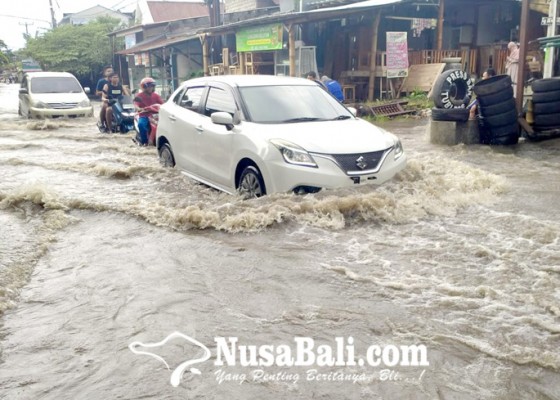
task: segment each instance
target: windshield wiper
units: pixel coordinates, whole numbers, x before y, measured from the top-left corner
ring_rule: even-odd
[[[289,119],[282,121],[283,123],[300,122],[304,122],[315,121],[319,120],[319,118],[313,117],[298,117],[300,118],[295,118]]]
[[[347,115],[340,115],[332,119],[335,120],[343,120],[350,119],[351,117]]]

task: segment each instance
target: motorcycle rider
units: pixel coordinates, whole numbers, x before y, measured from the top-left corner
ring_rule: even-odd
[[[107,132],[111,132],[112,126],[113,115],[112,104],[119,99],[122,95],[130,95],[128,88],[120,83],[120,79],[118,73],[114,72],[109,76],[109,82],[104,85],[103,90],[103,102],[106,106],[105,117]]]
[[[103,89],[105,85],[109,83],[109,77],[113,72],[112,66],[108,65],[103,68],[103,74],[102,78],[98,80],[96,87],[96,92],[94,93],[102,99],[103,97]],[[105,123],[106,117],[105,119],[107,103],[102,101],[100,113],[98,126],[101,131],[107,131],[107,126],[106,128]]]
[[[155,91],[156,83],[154,79],[150,77],[146,77],[141,80],[140,84],[141,92],[136,95],[134,102],[136,109],[139,114],[138,125],[139,134],[137,137],[138,145],[148,145],[150,125],[149,118],[150,114],[154,112],[146,109],[155,104],[163,104],[163,99]]]

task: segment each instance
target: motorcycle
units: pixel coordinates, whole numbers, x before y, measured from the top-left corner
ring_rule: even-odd
[[[135,108],[131,97],[127,95],[123,95],[116,99],[110,99],[108,105],[111,106],[113,117],[110,132],[128,133],[130,130],[134,129]],[[104,132],[105,126],[98,121],[98,127],[101,132]]]
[[[148,117],[149,121],[148,129],[148,145],[155,146],[156,137],[157,129],[159,118],[159,112],[160,104],[153,104],[138,111],[134,116],[134,128],[136,132],[136,137],[132,140],[137,144],[141,144],[140,135],[140,131],[138,125],[139,117],[140,119],[139,113],[141,112],[145,113],[146,111],[150,113]]]

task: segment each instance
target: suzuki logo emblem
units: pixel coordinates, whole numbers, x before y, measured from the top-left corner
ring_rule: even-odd
[[[365,161],[363,156],[361,156],[357,159],[356,160],[356,166],[362,170],[366,168],[368,164]]]

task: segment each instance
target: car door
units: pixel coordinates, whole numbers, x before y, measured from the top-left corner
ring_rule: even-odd
[[[202,124],[204,117],[201,113],[201,108],[202,99],[205,93],[205,85],[188,87],[174,99],[174,101],[160,113],[160,123],[165,135],[168,139],[177,165],[180,169],[192,174],[198,175],[198,166],[195,160],[197,153],[196,149],[198,132],[196,128]]]
[[[231,176],[235,173],[231,170],[235,168],[233,157],[235,153],[234,145],[235,133],[227,128],[223,125],[214,124],[211,120],[212,113],[217,112],[226,112],[233,116],[239,109],[231,88],[227,85],[215,84],[210,84],[204,105],[203,104],[204,117],[200,126],[196,127],[198,133],[197,160],[200,174],[206,177],[213,182],[220,186],[233,190]]]

